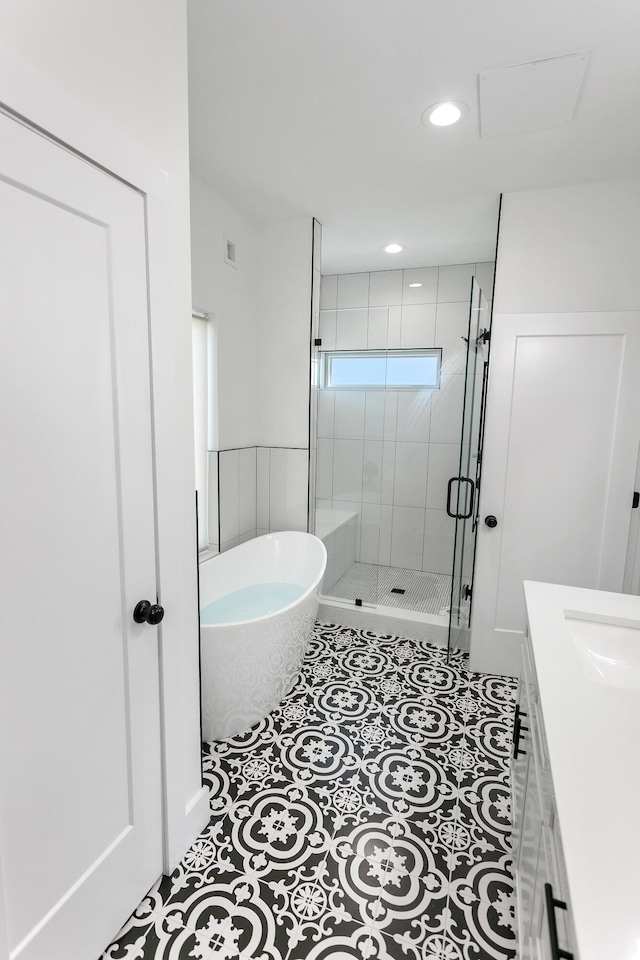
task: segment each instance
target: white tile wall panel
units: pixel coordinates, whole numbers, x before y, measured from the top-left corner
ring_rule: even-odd
[[[387,349],[387,343],[389,308],[384,306],[369,308],[368,313],[367,344],[367,349]]]
[[[420,508],[401,506],[394,506],[393,510],[390,565],[412,569],[421,569],[424,543],[424,524],[425,510]]]
[[[219,460],[220,507],[220,530],[221,550],[225,549],[224,545],[238,537],[240,533],[239,512],[240,508],[239,495],[239,472],[238,468],[239,450],[220,451]]]
[[[426,267],[403,270],[403,277],[402,304],[435,303],[437,299],[438,267]],[[422,287],[410,287],[411,283],[421,283]]]
[[[402,302],[403,275],[403,270],[387,270],[385,271],[378,271],[370,273],[369,294],[369,306],[381,306],[398,304]]]
[[[380,503],[362,503],[360,531],[360,544],[358,558],[360,562],[371,563],[379,563],[379,557],[381,507]]]
[[[364,440],[362,488],[362,502],[381,502],[382,463],[383,445],[382,440]]]
[[[459,444],[443,444],[430,444],[428,470],[426,506],[431,509],[446,510],[447,485],[450,478],[458,475],[460,452]]]
[[[316,490],[317,468],[317,448],[315,447],[309,450],[308,485],[308,523],[307,528],[310,533],[315,534],[316,514]]]
[[[320,499],[330,501],[333,496],[333,473],[334,451],[334,443],[333,439],[327,439],[319,438],[317,446],[316,496]]]
[[[257,471],[256,447],[238,450],[238,483],[239,519],[238,534],[241,536],[249,531],[254,530],[254,536],[257,525],[256,518]]]
[[[464,301],[469,302],[471,287],[471,279],[474,273],[475,264],[458,264],[460,265],[444,266],[438,268],[438,289],[437,298],[438,302]]]
[[[346,524],[342,522],[335,531],[335,546],[336,568],[336,580],[343,576],[347,569],[346,546]]]
[[[383,438],[385,399],[385,393],[381,390],[365,392],[365,425],[364,438],[374,440]]]
[[[398,391],[384,391],[384,407],[383,436],[385,440],[395,440],[397,433],[398,403]]]
[[[460,443],[463,406],[465,376],[461,375],[444,376],[440,390],[434,392],[431,414],[430,439],[432,443]]]
[[[333,438],[335,435],[334,431],[335,391],[331,390],[320,390],[318,394],[318,411],[317,434],[317,438]]]
[[[400,305],[389,307],[388,320],[387,349],[398,349],[401,345],[401,330],[402,308]]]
[[[399,442],[396,444],[395,479],[393,493],[393,501],[394,505],[425,508],[426,498],[428,457],[429,443],[415,443]]]
[[[338,578],[336,570],[336,560],[335,531],[323,537],[323,541],[327,552],[327,560],[323,584],[323,593],[332,587]]]
[[[357,556],[358,526],[358,519],[354,517],[347,521],[346,528],[346,538],[345,547],[346,559],[345,570],[348,570],[356,562]]]
[[[270,469],[270,530],[295,530],[306,531],[307,527],[308,471],[308,451],[303,449],[271,448]]]
[[[451,302],[437,305],[436,316],[435,345],[443,349],[443,372],[465,374],[466,344],[461,338],[468,336],[469,320],[469,302]]]
[[[385,565],[391,565],[392,534],[393,508],[391,505],[382,504],[380,510],[379,546],[378,563]]]
[[[358,273],[356,274],[347,274],[338,276],[337,290],[337,309],[349,308],[368,307],[369,303],[369,273]]]
[[[322,276],[320,296],[320,310],[326,309],[333,310],[337,308],[337,285],[338,277],[335,275]]]
[[[270,448],[260,447],[257,450],[257,463],[256,467],[257,479],[256,504],[256,524],[259,529],[269,530],[269,498],[270,476]]]
[[[395,477],[395,467],[396,445],[396,441],[383,441],[383,450],[380,503],[391,504],[393,503]]]
[[[435,336],[436,304],[410,304],[402,306],[401,319],[401,333],[400,344],[401,348],[426,348],[434,346]]]
[[[219,480],[218,475],[218,453],[214,451],[208,453],[208,510],[209,544],[219,546],[218,489]]]
[[[257,528],[252,528],[254,529],[249,530],[242,534],[237,538],[239,544],[246,542],[251,539],[255,538],[257,535]]]
[[[334,350],[336,347],[336,324],[337,310],[325,310],[321,309],[319,319],[319,337],[322,341],[321,350]]]
[[[432,391],[423,390],[421,391],[398,391],[398,410],[396,437],[398,441],[429,442],[432,395]]]
[[[355,440],[335,439],[333,447],[333,500],[362,501],[362,477],[364,440]]]
[[[454,543],[455,520],[449,518],[444,510],[437,510],[427,509],[425,519],[425,531],[422,570],[434,573],[451,574],[452,570]]]
[[[232,549],[240,543],[240,537],[234,537],[236,538],[229,539],[222,542],[220,546],[220,552],[225,552]]]
[[[367,348],[368,308],[360,308],[358,309],[339,309],[336,314],[336,350],[361,350]],[[326,346],[323,340],[323,348]]]
[[[365,413],[365,405],[366,395],[364,391],[352,390],[335,390],[335,399],[334,434],[335,438],[347,438],[362,439],[364,435]]]

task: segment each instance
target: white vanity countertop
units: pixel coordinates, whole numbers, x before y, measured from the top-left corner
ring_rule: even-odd
[[[561,835],[569,883],[571,905],[580,960],[640,960],[640,689],[624,689],[595,681],[584,669],[564,614],[568,611],[640,622],[640,597],[534,582],[525,582],[525,595]]]

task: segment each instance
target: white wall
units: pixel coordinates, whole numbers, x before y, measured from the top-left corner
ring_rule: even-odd
[[[451,572],[455,522],[446,515],[447,481],[458,474],[466,350],[462,339],[468,332],[471,278],[475,275],[490,299],[493,276],[493,263],[481,263],[323,277],[320,317],[321,350],[442,347],[441,385],[439,390],[397,391],[320,390],[318,409],[318,464],[316,494],[319,507],[354,511],[360,518],[357,556],[360,561],[446,574]],[[408,286],[419,281],[422,287]]]
[[[229,203],[197,179],[191,179],[192,294],[194,306],[210,313],[214,324],[217,360],[215,374],[217,436],[214,444],[217,449],[228,449],[255,445],[257,440],[258,372],[257,277],[257,228]],[[237,267],[225,262],[225,237],[236,243]]]
[[[136,173],[157,183],[158,194],[166,194],[169,221],[161,231],[160,244],[166,244],[166,301],[158,311],[152,307],[152,336],[160,593],[167,613],[163,627],[163,656],[171,662],[163,689],[167,723],[165,733],[170,859],[174,864],[191,838],[184,816],[200,795],[201,775],[199,736],[196,576],[194,550],[194,477],[191,378],[186,0],[112,0],[90,4],[77,0],[31,0],[27,3],[5,3],[0,10],[0,99],[98,161],[137,182]]]
[[[569,312],[637,309],[640,304],[640,284],[637,279],[640,260],[640,178],[559,188],[508,194],[503,197],[501,214],[494,308],[496,314],[515,313]]]
[[[210,453],[210,543],[214,548],[229,549],[248,538],[276,529],[307,529],[309,437],[309,364],[311,301],[312,218],[256,225],[199,180],[193,177],[191,191],[192,245],[192,293],[194,306],[211,313],[215,344],[214,383],[215,453]],[[224,261],[225,237],[236,244],[237,268]],[[219,485],[220,501],[219,519],[215,509]]]
[[[260,446],[275,447],[309,448],[309,357],[311,306],[312,246],[313,219],[307,218],[262,224],[259,233],[260,254],[258,300],[259,372],[258,442]]]

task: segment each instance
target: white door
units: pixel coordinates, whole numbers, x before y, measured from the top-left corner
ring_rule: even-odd
[[[632,506],[635,472],[640,436],[640,313],[615,312],[553,315],[498,315],[493,322],[479,527],[471,629],[471,670],[518,675],[525,618],[522,581],[527,579],[614,591],[622,591]],[[498,525],[491,527],[484,523],[486,516],[495,516]]]
[[[138,599],[156,600],[144,198],[127,186],[12,119],[0,115],[0,762],[0,847],[10,956],[33,960],[95,960],[160,873],[162,841],[157,627],[133,623],[132,612]]]

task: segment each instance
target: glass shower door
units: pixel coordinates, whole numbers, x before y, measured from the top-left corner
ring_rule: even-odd
[[[474,277],[472,281],[467,342],[466,368],[458,477],[449,479],[446,513],[455,518],[455,529],[448,639],[448,654],[453,649],[466,646],[471,606],[477,520],[478,489],[480,477],[483,413],[486,385],[490,314],[489,305]]]

